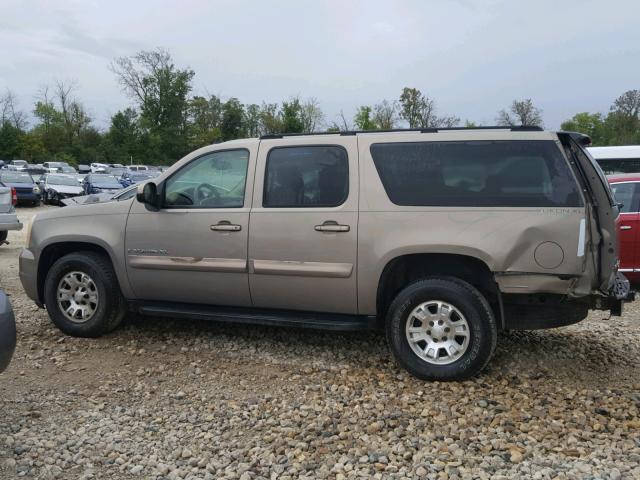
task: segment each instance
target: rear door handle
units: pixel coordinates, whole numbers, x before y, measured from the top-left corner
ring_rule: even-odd
[[[350,232],[350,225],[341,225],[334,221],[326,221],[322,224],[314,227],[316,231],[325,232]]]
[[[236,224],[232,224],[228,221],[221,221],[217,224],[209,226],[211,230],[216,231],[223,231],[234,232],[241,231],[241,225]]]
[[[632,228],[631,226],[627,225],[622,225],[620,228],[620,230],[631,230]]]

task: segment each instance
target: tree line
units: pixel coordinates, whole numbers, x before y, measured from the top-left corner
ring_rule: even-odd
[[[32,110],[34,122],[30,126],[29,117],[19,106],[15,95],[9,90],[0,97],[0,160],[23,159],[33,162],[52,160],[66,161],[72,164],[95,162],[115,163],[170,164],[192,150],[212,143],[267,134],[330,131],[391,129],[400,127],[419,128],[438,128],[460,126],[461,119],[454,115],[440,115],[435,100],[415,88],[405,87],[396,100],[382,100],[376,104],[360,106],[351,118],[342,112],[329,122],[316,98],[303,99],[295,96],[278,103],[244,104],[235,96],[225,100],[214,94],[193,95],[194,70],[178,68],[167,50],[157,49],[115,59],[109,67],[132,104],[115,113],[106,129],[97,128],[83,103],[76,97],[77,85],[73,82],[59,82],[39,89]],[[607,114],[582,112],[562,123],[561,129],[583,132],[590,135],[596,145],[640,144],[640,90],[629,90],[616,99]],[[543,125],[542,111],[530,99],[515,100],[508,108],[498,111],[495,120],[498,125]],[[468,120],[463,126],[481,126]]]

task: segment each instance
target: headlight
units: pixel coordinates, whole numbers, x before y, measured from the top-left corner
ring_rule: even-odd
[[[33,193],[36,194],[40,193],[40,188],[36,185],[34,185],[33,189]]]
[[[27,225],[26,236],[26,246],[28,249],[31,245],[31,237],[33,224],[35,223],[37,216],[37,214],[32,217],[31,221],[29,221]]]

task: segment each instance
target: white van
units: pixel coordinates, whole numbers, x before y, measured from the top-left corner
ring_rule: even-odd
[[[609,175],[623,173],[640,173],[640,145],[631,145],[628,146],[589,147],[587,149],[603,170],[605,174]]]

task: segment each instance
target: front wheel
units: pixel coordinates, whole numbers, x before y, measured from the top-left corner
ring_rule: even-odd
[[[2,245],[6,240],[8,236],[8,231],[0,231],[0,245]]]
[[[460,380],[468,378],[476,374],[486,366],[495,349],[497,338],[497,328],[493,311],[485,298],[476,288],[461,280],[449,277],[432,277],[413,283],[399,293],[390,306],[386,320],[386,330],[388,342],[397,362],[415,376],[424,380]]]
[[[116,276],[108,257],[95,252],[79,252],[65,255],[53,264],[46,276],[44,290],[44,299],[49,316],[55,325],[66,334],[81,337],[97,337],[116,328],[121,322],[126,312],[126,304],[120,290]]]

